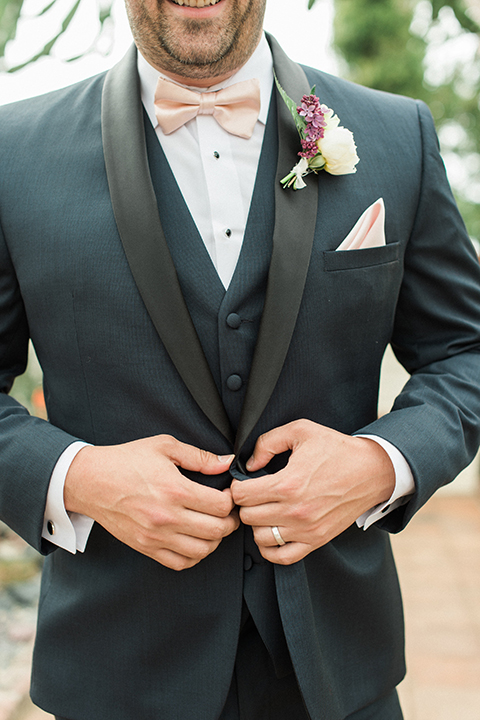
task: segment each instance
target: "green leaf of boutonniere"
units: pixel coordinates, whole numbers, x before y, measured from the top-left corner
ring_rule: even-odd
[[[295,122],[295,124],[301,138],[303,137],[303,133],[306,127],[306,123],[303,117],[299,116],[297,109],[297,104],[293,99],[289,97],[283,88],[280,84],[277,77],[275,73],[274,74],[275,82],[278,90],[281,96],[292,116]]]

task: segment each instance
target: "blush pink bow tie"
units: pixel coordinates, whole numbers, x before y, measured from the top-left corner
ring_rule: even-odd
[[[201,93],[190,90],[160,78],[158,81],[155,96],[155,110],[158,123],[165,134],[170,134],[198,115],[213,115],[220,126],[230,133],[246,139],[251,137],[260,109],[260,88],[258,79],[248,80],[234,84],[217,92],[207,92]]]

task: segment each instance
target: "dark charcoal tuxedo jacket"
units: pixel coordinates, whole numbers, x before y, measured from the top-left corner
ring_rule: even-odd
[[[404,670],[401,600],[387,532],[398,532],[436,489],[453,478],[475,453],[479,430],[480,271],[446,181],[431,118],[421,103],[368,90],[290,62],[272,39],[275,68],[281,84],[296,101],[315,83],[317,94],[354,133],[360,159],[356,175],[309,177],[302,192],[281,191],[279,181],[297,161],[298,137],[290,115],[276,94],[273,100],[244,245],[231,287],[225,294],[142,111],[133,52],[110,72],[61,91],[0,109],[0,355],[1,359],[0,502],[3,520],[46,555],[32,683],[33,700],[51,712],[78,720],[214,720],[226,698],[234,663],[243,595],[282,675],[289,668],[284,636],[312,720],[337,720],[380,697],[401,680]],[[133,551],[95,524],[84,554],[71,555],[41,540],[44,505],[51,472],[60,454],[75,438],[98,444],[115,444],[163,432],[216,453],[237,452],[240,468],[260,433],[303,416],[346,433],[374,433],[396,445],[412,467],[417,490],[408,503],[365,532],[354,526],[295,566],[272,566],[260,558],[248,530],[241,527],[195,568],[176,573]],[[24,370],[29,337],[33,342],[43,369],[49,423],[31,417],[7,393],[15,376]],[[386,247],[334,252],[365,209],[381,196],[386,204]],[[389,414],[376,419],[380,361],[388,342],[412,376]],[[227,475],[192,478],[223,489],[232,481]],[[232,373],[243,378],[240,390],[229,390],[226,381]],[[230,327],[226,319],[233,312],[242,319],[239,328]],[[243,569],[246,553],[254,560],[250,570]],[[280,456],[270,469],[283,466],[288,458]]]

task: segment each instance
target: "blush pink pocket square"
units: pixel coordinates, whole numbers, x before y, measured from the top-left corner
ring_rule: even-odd
[[[348,235],[336,249],[338,251],[354,250],[384,246],[386,244],[385,235],[385,208],[383,198],[379,198],[376,202],[371,205],[362,215],[357,222]]]

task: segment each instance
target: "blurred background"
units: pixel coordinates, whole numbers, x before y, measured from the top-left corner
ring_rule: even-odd
[[[265,27],[279,40],[292,59],[379,89],[419,98],[428,103],[434,117],[449,178],[474,246],[480,246],[480,0],[268,0]],[[405,601],[408,675],[400,689],[406,720],[480,720],[480,510],[478,458],[450,487],[443,489],[393,542]],[[122,0],[0,0],[0,105],[59,88],[108,69],[122,57],[132,41]],[[5,527],[0,524],[0,720],[37,720],[50,717],[31,706],[28,700],[29,667],[34,633],[41,558]],[[12,393],[35,414],[46,418],[42,388],[42,373],[32,349],[26,373],[16,380]],[[384,362],[379,413],[387,412],[407,377],[389,349]]]

